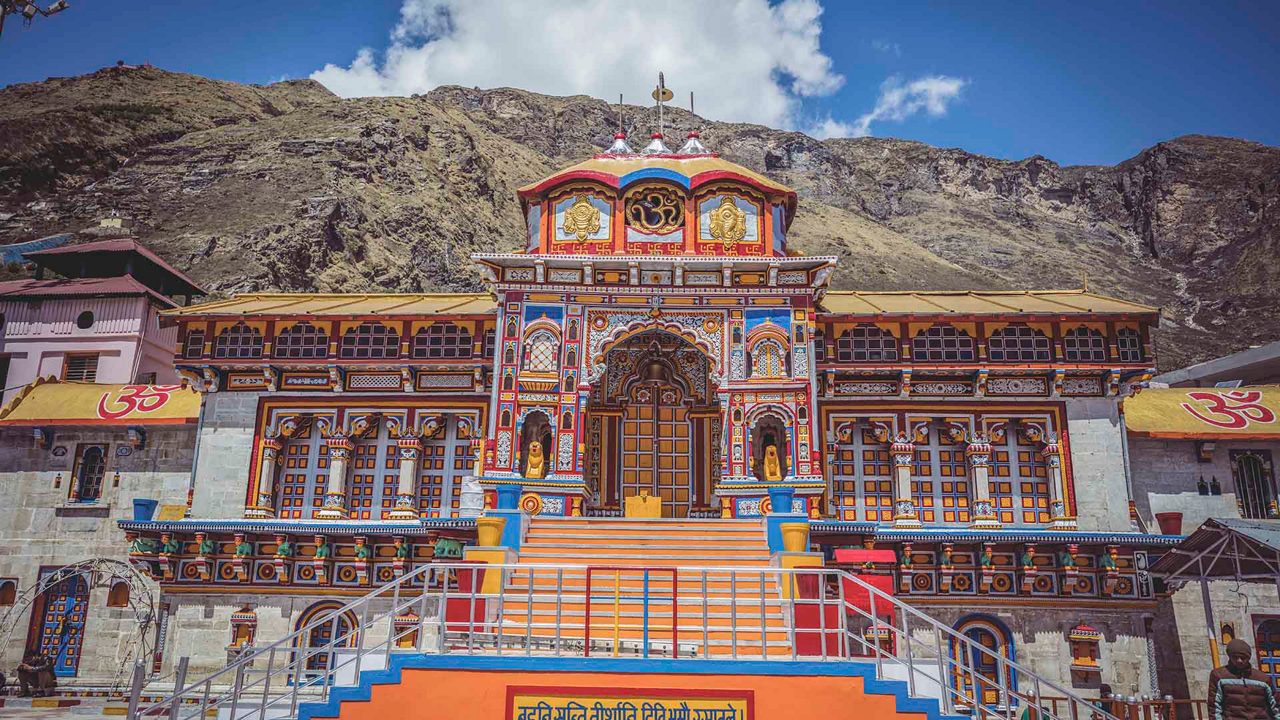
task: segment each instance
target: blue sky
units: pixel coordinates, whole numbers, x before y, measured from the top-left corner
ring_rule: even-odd
[[[489,0],[424,0],[237,3],[72,0],[72,9],[27,27],[11,17],[0,40],[0,85],[88,72],[121,59],[228,80],[259,83],[314,75],[344,95],[403,94],[450,82],[484,86],[512,85],[554,94],[582,93],[639,101],[661,67],[680,101],[696,89],[699,112],[716,119],[760,122],[831,135],[888,135],[1013,159],[1039,154],[1064,164],[1111,164],[1156,142],[1189,133],[1223,134],[1280,146],[1280,4],[1087,2],[875,3],[739,0],[700,4],[679,0],[658,0],[645,4],[589,0],[557,5]]]

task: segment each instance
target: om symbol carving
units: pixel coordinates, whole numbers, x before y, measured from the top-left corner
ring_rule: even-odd
[[[122,418],[134,412],[145,413],[152,412],[159,409],[169,401],[171,392],[181,389],[181,385],[129,385],[121,388],[118,397],[112,399],[112,393],[108,392],[102,395],[97,406],[97,413],[100,418],[109,420]]]
[[[1252,422],[1261,423],[1274,423],[1277,419],[1275,412],[1261,403],[1262,395],[1260,391],[1237,390],[1219,394],[1210,392],[1188,392],[1188,398],[1202,402],[1204,407],[1198,407],[1182,402],[1181,407],[1190,414],[1205,423],[1224,429],[1243,429]]]

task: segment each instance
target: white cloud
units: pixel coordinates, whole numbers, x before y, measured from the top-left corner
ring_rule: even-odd
[[[802,98],[831,95],[845,82],[819,47],[822,9],[817,0],[785,0],[770,7],[768,0],[693,2],[686,0],[651,0],[641,3],[588,0],[560,3],[485,0],[402,0],[400,19],[383,54],[365,47],[346,67],[329,64],[310,75],[340,96],[410,95],[448,84],[487,87],[511,86],[554,95],[584,94],[613,99],[621,91],[629,103],[648,105],[658,70],[663,70],[680,106],[686,105],[689,91],[695,91],[698,113],[709,118],[791,128],[799,124]]]
[[[871,47],[875,50],[884,53],[893,55],[896,57],[902,57],[902,51],[899,43],[882,40],[872,40]]]
[[[836,137],[862,137],[872,134],[871,124],[882,121],[901,122],[923,111],[932,118],[945,116],[951,103],[959,98],[969,81],[953,77],[936,75],[922,77],[907,83],[896,77],[890,77],[883,82],[874,108],[861,116],[853,123],[847,123],[828,117],[811,125],[807,132],[820,139]]]

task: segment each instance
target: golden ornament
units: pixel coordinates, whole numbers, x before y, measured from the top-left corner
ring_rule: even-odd
[[[577,196],[574,202],[565,212],[562,230],[566,235],[575,235],[579,241],[584,241],[601,230],[600,213],[590,201],[587,196]]]
[[[727,250],[734,244],[742,240],[746,234],[746,214],[734,201],[732,197],[724,196],[721,200],[720,205],[709,213],[711,237],[715,240],[722,242]]]

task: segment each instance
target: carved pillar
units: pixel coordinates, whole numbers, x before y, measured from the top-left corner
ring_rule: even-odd
[[[246,508],[245,518],[275,518],[273,485],[277,467],[278,455],[282,445],[279,439],[272,437],[264,437],[260,446],[260,463],[256,494],[256,498],[252,506]]]
[[[1052,529],[1067,530],[1077,530],[1077,519],[1069,514],[1065,500],[1066,496],[1060,448],[1056,434],[1047,431],[1040,453],[1046,464],[1050,497],[1051,525]]]
[[[906,433],[900,431],[889,448],[893,461],[895,481],[894,486],[894,516],[893,527],[898,528],[918,528],[922,527],[911,490],[911,473],[914,456],[914,444]]]
[[[323,507],[314,516],[319,519],[346,519],[348,515],[345,496],[347,467],[351,454],[353,445],[350,439],[344,436],[336,436],[324,440],[329,448],[329,469],[328,480]]]
[[[416,483],[418,475],[418,463],[421,450],[421,441],[417,438],[402,438],[397,441],[399,464],[399,471],[395,506],[389,514],[389,519],[398,520],[415,520],[419,517],[416,505]]]
[[[991,498],[989,481],[991,446],[989,439],[985,434],[976,433],[970,436],[965,452],[970,471],[971,482],[973,489],[973,502],[971,527],[987,529],[1002,527]]]

